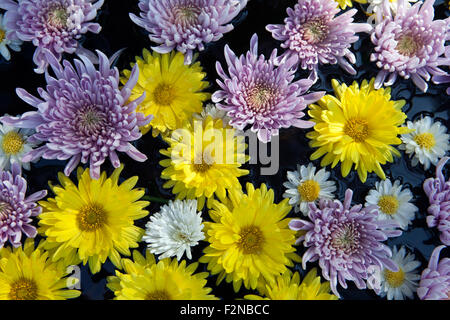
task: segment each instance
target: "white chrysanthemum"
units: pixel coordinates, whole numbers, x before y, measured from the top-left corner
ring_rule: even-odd
[[[154,254],[162,254],[159,259],[176,256],[179,261],[185,252],[189,260],[192,258],[191,247],[197,245],[199,241],[205,238],[204,234],[202,230],[204,226],[202,223],[201,212],[197,212],[197,200],[176,200],[170,202],[160,208],[160,212],[156,213],[150,217],[150,221],[146,225],[146,231],[143,240],[147,242],[149,251]]]
[[[28,138],[34,133],[34,130],[28,129],[20,129],[5,125],[0,124],[0,169],[9,170],[13,162],[18,162],[25,170],[30,170],[30,162],[22,162],[22,157],[38,145],[30,142]]]
[[[378,219],[381,220],[392,219],[399,223],[401,229],[406,230],[408,226],[415,217],[415,213],[419,209],[409,201],[414,197],[409,189],[402,189],[402,186],[398,180],[393,183],[388,179],[385,180],[380,182],[376,182],[375,189],[370,190],[369,194],[365,198],[366,202],[365,206],[376,205],[379,210]]]
[[[415,166],[420,162],[424,167],[425,171],[429,169],[431,162],[434,166],[438,163],[439,159],[445,155],[449,149],[449,136],[447,133],[447,128],[438,121],[434,122],[430,117],[427,116],[414,122],[408,121],[406,126],[411,129],[416,129],[413,132],[401,135],[401,139],[403,143],[399,146],[399,149],[404,150],[412,159],[411,165]]]
[[[231,120],[226,114],[227,112],[223,110],[219,109],[218,109],[216,105],[211,103],[208,103],[203,109],[201,113],[194,113],[193,115],[196,119],[203,120],[210,116],[214,119],[222,119],[224,126],[228,125],[230,120]]]
[[[378,23],[377,18],[376,12],[377,12],[382,9],[383,4],[384,0],[366,0],[369,5],[367,9],[367,13],[371,15],[369,17],[367,22],[373,24],[374,24]],[[392,13],[395,14],[397,13],[398,4],[398,0],[388,0],[386,4],[388,5],[391,10]],[[408,0],[406,1],[412,3],[418,1],[416,0]]]
[[[2,14],[0,14],[0,54],[8,61],[10,60],[11,56],[8,47],[13,50],[17,52],[21,50],[21,47],[22,41],[17,38],[18,39],[9,39],[9,37],[11,37],[12,32],[7,29],[6,25],[5,20]]]
[[[309,203],[313,202],[317,203],[319,199],[333,199],[334,197],[333,192],[336,190],[335,181],[327,181],[331,174],[323,168],[316,173],[316,168],[310,163],[308,167],[297,165],[297,171],[288,171],[287,174],[288,181],[283,184],[287,189],[283,195],[284,198],[289,198],[289,204],[293,206],[296,213],[300,211],[305,215],[307,215],[309,211]]]
[[[392,260],[396,263],[400,271],[394,272],[384,268],[381,273],[381,278],[380,289],[375,291],[382,297],[387,297],[388,300],[404,300],[405,297],[413,300],[413,295],[416,291],[418,286],[418,280],[420,280],[420,276],[417,269],[421,263],[415,259],[415,255],[411,253],[407,254],[404,245],[397,252],[397,248],[395,245],[392,251],[393,251]]]

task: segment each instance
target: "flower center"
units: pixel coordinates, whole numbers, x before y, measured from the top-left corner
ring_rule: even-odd
[[[393,196],[389,195],[384,195],[380,197],[378,201],[378,205],[381,211],[385,214],[392,215],[396,214],[397,211],[399,207],[399,202],[397,198]]]
[[[170,295],[164,290],[157,290],[150,293],[147,293],[146,298],[146,300],[171,300]]]
[[[175,22],[184,26],[189,25],[195,24],[200,13],[201,13],[201,9],[198,7],[194,6],[190,5],[192,6],[177,6],[173,9],[173,13],[175,18]]]
[[[401,286],[404,283],[405,275],[404,271],[400,268],[399,267],[399,271],[395,272],[391,271],[386,269],[384,272],[384,277],[385,279],[392,288],[397,288]]]
[[[170,106],[174,99],[174,90],[172,86],[171,85],[162,83],[158,85],[155,89],[153,93],[154,100],[158,105],[165,106]]]
[[[200,164],[193,164],[193,170],[198,173],[203,173],[207,171],[211,168],[211,165],[206,163],[202,163]]]
[[[433,134],[427,132],[425,133],[419,134],[414,137],[414,141],[422,148],[428,150],[429,150],[435,146],[436,142]]]
[[[264,241],[264,237],[262,231],[258,227],[254,226],[247,226],[249,227],[242,228],[240,234],[239,233],[240,238],[236,245],[243,250],[244,254],[258,254],[261,252],[263,243]]]
[[[269,106],[272,105],[276,96],[276,90],[266,85],[257,85],[250,89],[247,94],[247,102],[251,108],[255,110],[265,109]]]
[[[52,26],[56,28],[62,28],[67,27],[67,23],[68,21],[69,15],[66,8],[61,5],[55,5],[50,8],[47,15],[47,23]]]
[[[106,126],[107,118],[105,114],[99,110],[94,106],[88,106],[81,109],[76,113],[75,120],[80,130],[88,134],[92,134],[96,132],[100,131]]]
[[[22,136],[22,135],[17,132],[13,131],[10,131],[4,135],[2,142],[2,148],[5,154],[14,155],[20,152],[25,142]]]
[[[405,35],[401,35],[397,42],[396,50],[401,54],[405,56],[411,57],[416,56],[422,47],[422,44],[413,37],[413,36],[407,34]]]
[[[315,44],[323,41],[327,36],[329,32],[329,30],[328,25],[324,23],[322,19],[314,19],[312,20],[307,22],[302,26],[303,32],[303,36],[306,41],[312,44]]]
[[[11,300],[36,300],[38,295],[38,289],[35,281],[28,279],[22,278],[12,283],[9,294]]]
[[[77,220],[79,229],[83,231],[91,232],[101,228],[105,225],[107,218],[107,214],[104,209],[101,205],[96,203],[92,203],[84,206],[81,208],[77,216]]]
[[[2,201],[0,201],[0,222],[7,220],[12,210],[12,208],[10,204]]]
[[[320,186],[319,183],[313,180],[307,180],[303,182],[298,186],[298,191],[301,197],[301,200],[305,202],[312,202],[316,200],[318,198],[320,190]]]
[[[344,127],[344,133],[352,138],[354,141],[359,142],[363,142],[367,138],[369,134],[369,129],[367,120],[356,118],[347,121]]]
[[[360,234],[359,232],[353,223],[347,223],[340,226],[335,230],[331,234],[331,239],[332,237],[331,243],[334,248],[346,251],[352,251],[359,246],[359,240]]]
[[[3,29],[0,29],[0,43],[5,39],[6,33]]]

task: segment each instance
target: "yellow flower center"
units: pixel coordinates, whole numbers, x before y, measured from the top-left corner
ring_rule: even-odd
[[[10,205],[11,204],[9,204],[5,202],[0,201],[0,221],[4,221],[8,218],[10,213],[12,209]]]
[[[146,300],[171,300],[170,295],[164,290],[157,290],[146,294]]]
[[[160,83],[155,89],[153,93],[154,100],[157,105],[164,106],[170,106],[174,99],[174,90],[172,86],[168,84]]]
[[[106,222],[107,214],[102,206],[96,203],[92,203],[84,206],[81,208],[77,216],[78,227],[82,231],[86,231],[91,232],[103,227]]]
[[[243,250],[244,254],[258,254],[261,252],[264,241],[264,237],[262,232],[259,227],[253,226],[247,226],[249,227],[242,228],[240,234],[240,238],[237,244],[239,248]]]
[[[400,268],[399,267],[399,271],[395,272],[391,271],[386,269],[384,272],[384,277],[388,284],[393,288],[397,288],[401,286],[404,283],[405,275],[404,271]]]
[[[22,278],[18,280],[11,284],[9,295],[11,300],[36,300],[38,295],[38,290],[37,285],[35,281],[30,279],[29,279]]]
[[[366,140],[369,135],[369,130],[368,121],[359,118],[355,118],[347,121],[344,127],[344,133],[349,136],[355,141],[358,142],[362,142]]]
[[[6,36],[6,32],[2,29],[0,29],[0,43],[4,40]]]
[[[329,32],[328,26],[320,19],[317,19],[306,22],[302,27],[304,31],[304,36],[305,40],[312,44],[315,44],[323,41],[327,36]]]
[[[10,131],[4,135],[2,143],[2,148],[5,153],[10,155],[14,155],[20,152],[22,149],[25,142],[21,134],[18,133],[14,131]]]
[[[389,195],[384,195],[380,197],[378,201],[378,205],[381,211],[386,214],[391,215],[395,215],[399,207],[399,202],[397,198],[393,196]]]
[[[207,171],[211,168],[211,165],[206,163],[202,163],[200,164],[193,164],[193,170],[198,173],[203,173]]]
[[[419,134],[414,137],[414,141],[422,148],[428,150],[429,150],[435,146],[436,142],[434,137],[433,134],[427,132],[425,133]]]
[[[416,55],[422,47],[421,43],[415,39],[415,38],[410,35],[406,34],[406,35],[399,36],[401,37],[397,40],[397,43],[396,50],[401,54],[405,56],[412,57]]]
[[[299,185],[297,189],[301,197],[301,200],[305,202],[311,202],[315,201],[318,197],[320,192],[320,187],[319,183],[313,180],[306,180]]]
[[[60,5],[56,5],[50,9],[48,13],[47,20],[48,24],[54,27],[58,28],[62,28],[67,26],[67,24],[69,16],[67,11],[64,7]]]

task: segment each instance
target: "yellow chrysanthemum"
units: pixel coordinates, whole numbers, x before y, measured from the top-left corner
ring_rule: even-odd
[[[64,277],[67,275],[64,267],[50,261],[48,252],[44,251],[41,246],[35,249],[34,240],[29,238],[25,241],[24,246],[12,249],[8,248],[4,248],[0,249],[0,300],[62,300],[79,297],[81,291],[75,290],[67,290],[68,285],[68,279]],[[74,283],[69,283],[70,286]]]
[[[198,210],[202,209],[207,198],[209,207],[214,194],[220,199],[225,199],[227,190],[242,189],[238,177],[249,174],[248,170],[240,169],[241,165],[250,159],[245,153],[246,145],[242,137],[236,137],[236,131],[228,126],[224,127],[221,119],[214,119],[209,115],[203,120],[197,119],[184,124],[183,128],[174,131],[170,137],[164,138],[170,148],[159,151],[170,159],[160,161],[161,166],[166,167],[162,172],[161,177],[168,180],[162,187],[167,188],[173,187],[172,192],[177,195],[176,199],[198,199]]]
[[[114,171],[108,179],[104,171],[98,180],[92,179],[89,173],[89,169],[78,168],[78,187],[69,178],[60,173],[58,175],[61,186],[52,186],[55,197],[39,203],[43,208],[43,213],[39,215],[39,233],[47,237],[44,247],[51,252],[53,261],[63,260],[66,265],[79,263],[88,264],[92,273],[97,273],[108,257],[116,267],[121,268],[121,259],[120,254],[131,255],[129,248],[136,248],[145,230],[134,225],[134,220],[145,217],[148,213],[144,208],[150,203],[146,201],[136,201],[144,195],[143,189],[133,189],[139,177],[132,177],[118,185],[119,176],[123,168],[123,164]]]
[[[276,277],[287,270],[286,266],[293,266],[293,261],[299,262],[300,258],[295,252],[295,231],[289,229],[288,224],[290,220],[285,218],[291,209],[286,198],[278,204],[274,203],[274,190],[268,190],[264,183],[260,188],[255,190],[254,185],[247,183],[247,195],[240,190],[233,190],[225,202],[213,201],[213,209],[209,213],[214,222],[205,222],[206,240],[211,244],[204,250],[204,254],[199,261],[208,264],[207,268],[213,274],[219,274],[217,284],[225,278],[227,282],[233,282],[234,291],[238,292],[243,282],[245,287],[255,289],[260,281],[265,281],[269,284],[275,281]]]
[[[259,289],[260,293],[266,297],[264,298],[257,295],[246,295],[244,299],[255,300],[337,300],[338,298],[334,295],[330,293],[330,286],[329,282],[321,283],[321,278],[317,275],[317,271],[315,268],[308,272],[308,273],[301,283],[299,273],[295,271],[294,276],[289,270],[277,277],[275,281],[271,285],[265,284]]]
[[[111,276],[107,278],[108,282],[106,286],[115,293],[116,299],[121,300],[216,300],[216,296],[209,294],[212,289],[205,287],[207,280],[208,272],[193,274],[198,267],[198,263],[194,263],[187,266],[185,259],[180,263],[175,259],[164,259],[156,263],[154,256],[147,251],[144,258],[136,249],[133,253],[134,262],[128,259],[123,259],[123,265],[125,273],[116,270],[116,276]]]
[[[400,156],[399,151],[392,146],[402,143],[397,135],[409,132],[406,127],[401,127],[407,116],[400,110],[405,104],[405,100],[391,101],[390,88],[374,90],[374,78],[368,83],[365,79],[360,86],[355,82],[349,87],[345,84],[340,85],[337,80],[331,80],[336,96],[326,95],[316,104],[310,105],[309,115],[316,124],[313,132],[308,132],[307,137],[311,139],[310,146],[318,149],[311,156],[311,161],[324,156],[321,162],[322,167],[332,164],[333,169],[340,161],[342,177],[346,177],[354,165],[362,182],[366,182],[367,172],[374,172],[382,179],[386,178],[381,166],[388,162],[393,162],[393,155]]]
[[[143,51],[143,58],[136,57],[136,62],[140,70],[138,82],[132,91],[130,99],[133,100],[139,98],[145,91],[146,95],[145,100],[138,106],[137,111],[154,117],[151,123],[141,128],[143,134],[147,133],[151,127],[153,136],[157,136],[159,133],[166,134],[168,130],[173,130],[179,128],[185,120],[191,118],[192,114],[198,112],[202,111],[203,102],[210,98],[210,94],[202,91],[209,86],[208,82],[203,80],[207,74],[203,72],[199,62],[188,65],[184,65],[184,55],[179,52],[173,52],[165,54],[160,54],[155,52],[151,53],[145,49]],[[121,81],[124,85],[128,80],[131,74],[131,70],[123,70],[124,77],[121,77]]]
[[[367,3],[367,0],[335,0],[339,5],[341,9],[346,9],[348,7],[353,7],[353,5],[352,1],[364,4]]]

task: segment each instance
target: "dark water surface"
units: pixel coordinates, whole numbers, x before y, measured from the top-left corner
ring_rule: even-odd
[[[227,34],[219,41],[210,45],[198,56],[211,85],[208,91],[213,92],[217,89],[215,65],[216,60],[224,63],[223,47],[227,43],[237,55],[249,50],[249,40],[254,33],[258,33],[260,51],[268,56],[274,48],[279,48],[279,43],[264,29],[267,24],[282,22],[286,15],[286,7],[293,7],[295,0],[251,0],[246,9],[234,20],[235,30]],[[126,48],[117,63],[118,69],[128,68],[136,55],[141,55],[143,48],[150,48],[151,44],[144,30],[132,23],[128,16],[129,11],[138,14],[137,0],[131,1],[107,0],[99,14],[98,19],[103,29],[99,35],[88,33],[84,39],[84,46],[90,49],[98,49],[110,55],[122,48]],[[421,270],[425,267],[433,249],[440,244],[438,230],[428,228],[425,220],[428,201],[422,189],[422,184],[425,179],[434,175],[434,166],[424,172],[422,165],[412,167],[402,151],[402,158],[395,158],[395,162],[383,167],[388,178],[401,181],[404,186],[410,188],[414,195],[414,202],[419,211],[412,225],[399,237],[387,241],[388,246],[406,245],[422,263]],[[0,89],[0,114],[17,115],[33,109],[15,95],[15,87],[21,87],[36,95],[36,88],[46,86],[44,77],[33,72],[34,66],[32,60],[34,48],[30,43],[25,43],[20,53],[13,53],[11,62],[0,61],[1,84]],[[284,190],[282,184],[286,179],[286,172],[295,170],[297,164],[307,164],[312,151],[305,136],[306,131],[294,128],[280,131],[280,171],[274,176],[259,176],[259,165],[245,165],[251,173],[241,179],[241,183],[251,182],[256,186],[265,183],[275,191],[276,201],[281,201]],[[414,120],[423,115],[429,115],[448,126],[449,111],[449,98],[445,93],[446,85],[432,85],[426,94],[419,91],[411,82],[401,79],[392,87],[392,100],[406,99],[407,103],[403,109],[409,120]],[[150,133],[137,142],[137,148],[150,158],[145,163],[138,163],[123,155],[119,158],[126,165],[121,177],[139,176],[138,186],[147,188],[150,195],[170,199],[174,198],[169,190],[161,188],[164,181],[160,178],[161,168],[158,163],[162,158],[158,151],[167,145],[159,138],[152,138]],[[359,82],[376,76],[378,69],[370,62],[369,57],[373,47],[367,35],[361,34],[353,50],[357,56],[356,68],[359,73],[354,77],[349,75],[336,66],[321,66],[320,79],[313,87],[313,91],[325,90],[332,94],[331,78],[349,84],[355,80]],[[87,267],[82,266],[81,299],[112,299],[114,294],[106,288],[106,277],[114,274],[114,266],[107,260],[99,274],[91,275]],[[32,166],[31,171],[23,173],[29,184],[28,194],[48,187],[48,181],[56,181],[56,174],[64,168],[65,162],[42,160]],[[338,166],[333,169],[331,178],[337,182],[337,198],[343,199],[346,188],[354,189],[354,203],[365,203],[364,198],[378,179],[375,174],[369,174],[366,184],[361,183],[354,170],[343,180]],[[226,299],[242,298],[248,291],[242,289],[236,296],[231,285],[224,281],[219,286],[215,286],[216,277],[210,277],[208,285],[216,296]],[[359,290],[349,281],[349,289],[338,289],[344,299],[378,299],[377,295],[371,290]],[[449,11],[443,0],[437,0],[435,6],[436,17],[441,18],[449,17]],[[206,244],[202,243],[193,251],[193,261],[197,260]],[[157,212],[160,204],[152,203],[148,209],[152,213]],[[362,22],[366,15],[358,11],[357,20]],[[148,217],[136,222],[139,226],[144,227]],[[108,162],[101,169],[113,172]],[[201,263],[197,271],[207,270],[205,265]],[[296,266],[301,275],[306,275],[300,266]],[[449,255],[450,250],[446,249],[440,256]],[[141,243],[140,251],[145,252],[145,245]],[[307,263],[308,270],[316,264]],[[299,72],[297,77],[304,77],[305,73]],[[313,162],[318,168],[321,160]],[[298,253],[304,253],[301,245]],[[297,216],[292,210],[290,216]],[[448,177],[448,169],[444,171]]]

